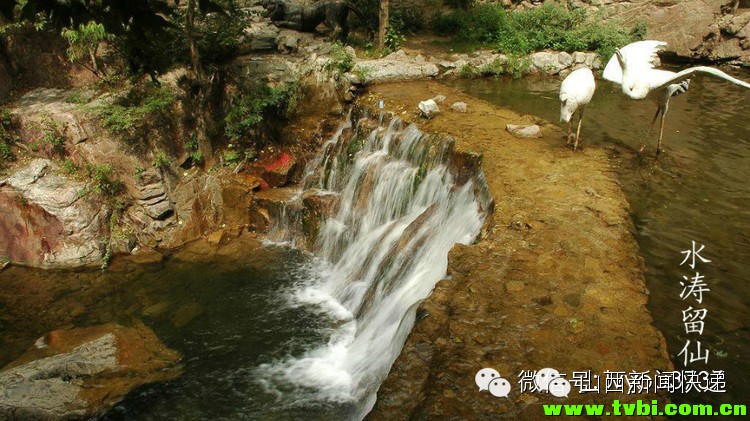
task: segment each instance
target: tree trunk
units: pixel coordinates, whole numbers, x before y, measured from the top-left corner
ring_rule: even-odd
[[[388,29],[389,21],[389,0],[380,0],[379,19],[378,47],[381,49],[385,48],[386,42],[386,37]]]
[[[196,4],[195,0],[188,0],[186,16],[186,33],[188,40],[192,67],[196,77],[200,83],[203,81],[201,64],[200,63],[200,58],[195,37],[195,29],[194,25]]]

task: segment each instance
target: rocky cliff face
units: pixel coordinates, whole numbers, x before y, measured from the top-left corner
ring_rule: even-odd
[[[90,88],[38,88],[27,93],[9,106],[18,140],[16,150],[18,161],[0,171],[0,203],[8,210],[0,222],[0,261],[46,268],[94,267],[104,265],[113,254],[141,253],[145,249],[172,249],[201,237],[215,234],[218,242],[227,233],[236,234],[246,228],[263,230],[269,225],[269,213],[255,197],[259,190],[280,187],[295,181],[301,173],[305,156],[317,149],[308,145],[322,139],[318,135],[334,128],[327,118],[341,119],[343,95],[351,95],[349,81],[327,70],[331,45],[308,34],[276,30],[269,43],[286,54],[241,56],[225,69],[228,81],[221,86],[225,100],[248,82],[271,84],[302,80],[308,100],[299,105],[299,117],[280,129],[268,143],[274,146],[261,150],[257,161],[231,165],[223,163],[220,137],[211,140],[215,143],[205,156],[205,165],[196,165],[191,159],[193,134],[188,123],[196,113],[182,84],[186,71],[178,69],[162,77],[162,88],[170,91],[175,100],[157,113],[150,112],[138,119],[137,130],[115,130],[97,110],[121,111],[122,102],[137,88],[123,87],[102,93]],[[104,165],[119,190],[108,195],[97,191],[96,169]],[[248,42],[254,52],[263,36],[255,34]]]
[[[0,220],[0,239],[0,254],[12,261],[38,267],[74,267],[101,264],[105,243],[100,239],[108,237],[108,230],[104,222],[109,214],[109,210],[81,197],[79,193],[86,187],[83,182],[68,179],[60,174],[59,167],[49,160],[40,158],[28,163],[0,184],[0,205],[4,210],[4,216]]]

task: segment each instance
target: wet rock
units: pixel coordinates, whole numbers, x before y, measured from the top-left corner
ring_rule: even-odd
[[[425,101],[421,101],[418,106],[419,111],[421,112],[422,116],[429,119],[433,117],[438,114],[440,110],[437,104],[433,99],[430,99]]]
[[[44,268],[65,268],[102,265],[104,248],[100,238],[107,236],[107,228],[104,223],[108,209],[95,201],[95,195],[80,195],[87,188],[85,183],[65,177],[52,161],[45,159],[35,159],[11,175],[0,188],[0,205],[4,209],[0,224],[0,255],[6,256],[13,262]]]
[[[180,374],[178,363],[179,355],[162,344],[153,332],[144,325],[139,324],[132,328],[111,324],[101,326],[54,331],[37,340],[34,346],[0,372],[0,419],[61,420],[75,418],[87,418],[110,408],[136,387],[149,383],[168,380]]]
[[[442,95],[438,95],[434,97],[433,96],[432,100],[439,104],[444,102],[446,100],[446,96]]]
[[[247,225],[250,221],[250,211],[253,205],[254,194],[253,190],[258,184],[247,184],[247,178],[240,175],[232,174],[224,174],[220,176],[209,174],[196,174],[193,178],[177,187],[173,195],[175,202],[175,212],[178,222],[179,230],[166,242],[165,247],[174,247],[208,234],[224,226],[228,228]],[[256,177],[249,178],[257,182]]]
[[[297,161],[295,157],[287,153],[280,153],[269,160],[259,163],[253,166],[254,171],[261,170],[261,176],[265,181],[269,187],[279,187],[287,184],[290,180],[292,174],[297,165]]]
[[[506,130],[515,136],[521,138],[542,138],[541,128],[537,125],[522,125],[506,124]]]
[[[467,104],[464,102],[457,102],[453,104],[450,107],[451,110],[464,113],[467,112]]]
[[[556,54],[551,52],[538,52],[531,55],[530,59],[533,65],[537,70],[547,74],[553,75],[558,73],[563,68],[559,62]]]

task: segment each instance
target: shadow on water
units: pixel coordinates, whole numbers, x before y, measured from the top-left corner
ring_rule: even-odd
[[[586,110],[581,137],[584,147],[602,147],[610,149],[619,177],[629,201],[641,251],[647,266],[647,285],[650,292],[649,307],[656,324],[666,338],[670,355],[678,370],[684,367],[680,353],[687,339],[698,340],[710,350],[709,363],[694,362],[687,368],[697,370],[726,370],[727,394],[703,394],[673,395],[672,400],[679,403],[740,403],[750,395],[750,386],[744,377],[750,370],[750,282],[750,184],[750,127],[746,113],[750,106],[750,93],[732,85],[704,77],[693,80],[688,93],[671,100],[663,142],[666,153],[655,163],[653,157],[656,139],[653,134],[644,157],[636,154],[656,108],[655,102],[629,100],[612,84],[598,80],[596,94]],[[520,80],[462,80],[455,83],[457,87],[472,95],[523,114],[535,115],[551,122],[559,121],[558,91],[561,80],[531,77]],[[690,249],[692,239],[706,247],[702,255],[712,261],[696,268],[705,278],[711,291],[705,294],[702,306],[680,298],[682,276],[693,276],[695,272],[685,265],[680,266],[683,256],[680,251]],[[686,335],[681,312],[690,306],[708,309],[703,336]]]

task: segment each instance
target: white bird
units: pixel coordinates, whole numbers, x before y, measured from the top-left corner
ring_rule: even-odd
[[[571,118],[577,110],[579,111],[578,124],[577,130],[575,138],[574,150],[577,149],[581,128],[581,124],[585,107],[592,99],[595,89],[595,82],[593,74],[591,70],[587,68],[580,68],[570,73],[563,81],[560,88],[560,96],[561,106],[560,121],[568,123],[567,145],[571,142]]]
[[[668,44],[660,41],[648,40],[631,43],[621,49],[617,49],[605,68],[603,75],[604,79],[621,85],[622,91],[629,98],[639,100],[653,95],[658,102],[658,107],[640,150],[641,153],[645,149],[647,140],[659,115],[661,115],[660,133],[656,151],[656,158],[660,155],[665,120],[670,98],[686,92],[689,86],[690,78],[697,74],[702,73],[717,77],[746,88],[750,88],[750,84],[735,78],[715,68],[700,66],[693,67],[677,72],[655,69],[658,52]]]

